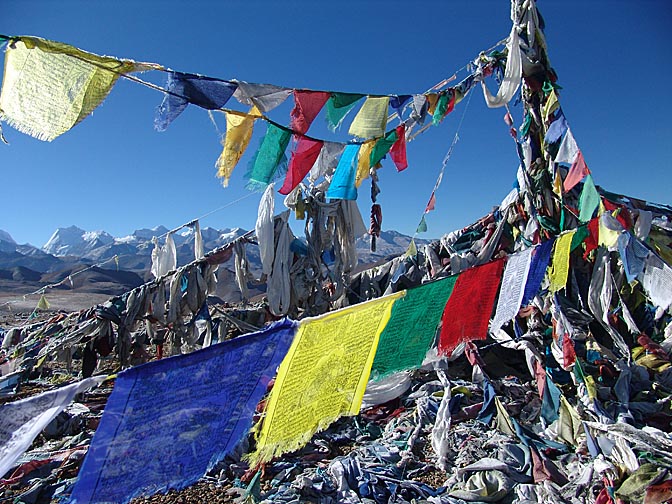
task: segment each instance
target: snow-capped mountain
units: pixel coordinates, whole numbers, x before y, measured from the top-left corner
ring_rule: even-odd
[[[42,248],[45,252],[58,257],[70,255],[84,257],[90,252],[98,248],[114,242],[114,237],[104,231],[85,231],[74,225],[66,228],[58,228],[47,242]]]

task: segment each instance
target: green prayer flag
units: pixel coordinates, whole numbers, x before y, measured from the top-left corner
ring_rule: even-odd
[[[383,137],[376,142],[371,152],[370,159],[370,166],[375,167],[389,151],[394,144],[398,139],[398,135],[396,130],[392,130]]]
[[[572,241],[570,247],[570,251],[574,250],[583,243],[585,239],[589,236],[590,233],[586,225],[578,226],[572,238]]]
[[[420,233],[427,232],[427,226],[425,218],[425,217],[424,213],[419,224],[416,230],[417,233]]]
[[[449,97],[447,93],[440,93],[432,118],[432,122],[434,126],[439,124],[446,113],[447,109],[448,109]]]
[[[342,93],[332,93],[326,104],[326,116],[329,128],[334,131],[339,127],[344,118],[351,109],[355,106],[356,102],[365,96],[364,94]]]
[[[403,298],[396,300],[392,308],[390,319],[380,336],[379,342],[372,369],[371,379],[379,379],[393,372],[420,367],[426,354],[433,342],[445,305],[453,290],[458,275],[456,275],[408,290]]]
[[[586,177],[580,197],[579,204],[580,213],[579,214],[579,218],[580,222],[585,223],[591,219],[600,202],[600,196],[595,186],[591,175],[589,173]]]
[[[270,183],[280,174],[286,170],[287,159],[285,153],[291,137],[291,132],[269,123],[267,131],[262,141],[259,149],[250,163],[250,166],[245,176],[248,180],[248,187],[254,189],[266,187]],[[285,170],[281,169],[283,166]]]

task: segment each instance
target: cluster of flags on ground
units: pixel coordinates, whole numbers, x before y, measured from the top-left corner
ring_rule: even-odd
[[[450,355],[458,346],[484,339],[514,318],[520,309],[538,295],[545,277],[549,294],[566,287],[571,252],[582,244],[586,254],[598,248],[593,281],[611,286],[611,280],[602,269],[610,250],[619,251],[627,274],[639,280],[654,304],[666,310],[672,301],[672,292],[666,287],[672,279],[672,268],[626,230],[602,232],[604,219],[614,219],[608,211],[581,228],[563,233],[558,238],[431,283],[298,322],[283,320],[254,333],[188,354],[145,364],[120,373],[72,494],[75,502],[126,501],[136,495],[188,486],[216,464],[244,438],[252,426],[256,406],[266,393],[272,378],[276,376],[261,422],[256,431],[255,448],[247,457],[253,465],[299,448],[340,416],[358,414],[368,380],[379,380],[397,371],[418,368],[435,344],[440,355]],[[557,331],[567,358],[571,357],[572,336],[563,329],[563,318],[558,314]],[[549,419],[563,411],[561,399],[552,394],[544,400],[551,401]],[[601,320],[609,308],[599,300],[589,304],[595,317]],[[543,376],[542,385],[551,393],[554,389]]]
[[[250,188],[264,187],[285,174],[280,193],[289,194],[312,169],[315,175],[333,174],[337,182],[330,185],[330,198],[355,199],[359,185],[388,153],[399,172],[407,167],[406,136],[411,128],[429,118],[432,124],[439,124],[475,84],[474,74],[470,75],[456,86],[437,91],[411,95],[373,95],[288,88],[269,84],[258,84],[235,80],[226,80],[168,70],[161,65],[95,55],[65,44],[34,37],[21,36],[7,38],[6,62],[0,101],[0,118],[20,131],[42,140],[51,141],[80,122],[102,103],[120,77],[126,77],[164,92],[164,99],[157,109],[154,128],[163,132],[190,103],[208,110],[220,111],[226,115],[226,134],[222,140],[223,150],[216,163],[218,175],[226,187],[234,168],[248,147],[256,121],[260,119],[267,123],[267,130],[246,174]],[[355,106],[360,106],[347,132],[355,138],[349,143],[329,142],[307,136],[311,124],[322,110],[330,130],[335,130]],[[294,101],[288,126],[273,122],[265,115],[291,97]],[[129,74],[149,70],[164,71],[169,75],[164,89]],[[233,97],[250,108],[247,112],[225,109],[226,104]],[[388,117],[399,117],[399,125],[388,129]],[[291,140],[292,145],[288,163],[286,153]]]

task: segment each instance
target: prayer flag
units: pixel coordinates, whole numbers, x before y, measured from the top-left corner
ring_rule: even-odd
[[[580,213],[579,214],[579,221],[583,223],[587,222],[592,218],[595,211],[598,207],[600,202],[600,196],[595,186],[591,175],[589,173],[586,177],[580,197],[579,204]]]
[[[546,273],[550,259],[551,254],[555,240],[555,237],[536,246],[534,254],[532,259],[524,292],[521,302],[521,306],[527,306],[532,299],[536,296]]]
[[[27,398],[8,403],[0,406],[0,417],[2,421],[0,427],[0,475],[4,475],[30,446],[33,441],[56,416],[69,405],[77,394],[98,385],[103,381],[104,377],[98,376],[91,378],[87,378],[81,381]]]
[[[452,293],[446,304],[442,317],[442,325],[439,343],[439,354],[449,355],[460,343],[479,339],[485,339],[487,335],[488,324],[504,267],[504,259],[499,259],[480,266],[470,268],[459,275]]]
[[[355,180],[355,186],[359,188],[364,179],[368,178],[370,174],[370,167],[371,169],[370,161],[375,141],[371,140],[366,142],[361,146],[358,159],[357,170]]]
[[[234,93],[234,97],[239,100],[240,103],[252,106],[255,105],[261,112],[266,113],[272,110],[284,102],[292,92],[293,90],[269,84],[260,84],[250,83],[243,81],[233,81],[239,86]]]
[[[327,427],[342,415],[357,415],[359,411],[381,332],[387,323],[393,303],[400,297],[401,292],[316,317],[302,320],[291,347],[279,368],[278,375],[270,395],[267,410],[257,440],[257,450],[248,457],[251,465],[268,460],[283,453],[298,449],[310,440],[314,433]]]
[[[392,309],[390,319],[380,336],[380,340],[373,364],[372,378],[377,380],[397,371],[420,367],[428,351],[434,340],[444,307],[454,287],[457,277],[453,276],[407,290],[404,296],[396,301]]]
[[[398,134],[396,130],[392,130],[392,131],[388,133],[382,138],[375,142],[375,144],[371,152],[370,159],[370,166],[375,167],[383,158],[390,151],[391,147],[395,144],[398,139]]]
[[[317,159],[311,169],[308,177],[311,183],[315,183],[320,177],[332,175],[345,148],[345,144],[334,142],[325,141]]]
[[[421,218],[421,220],[416,229],[416,233],[422,233],[427,232],[428,229],[424,213]]]
[[[360,144],[348,144],[345,149],[337,166],[326,194],[328,198],[336,199],[357,200],[357,189],[355,186],[355,178],[356,174],[355,161],[360,148]]]
[[[546,133],[544,140],[546,144],[551,144],[559,141],[563,134],[567,131],[568,125],[565,116],[561,113],[559,113],[558,117],[551,123]]]
[[[229,180],[233,170],[247,148],[252,136],[255,117],[259,112],[255,105],[253,106],[248,115],[242,115],[230,113],[226,113],[227,129],[226,135],[223,145],[223,150],[216,163],[218,171],[217,176],[223,179],[222,183],[224,187],[228,186]]]
[[[502,286],[498,300],[494,318],[491,326],[491,330],[498,330],[506,323],[515,317],[520,307],[531,264],[531,257],[534,249],[530,248],[522,252],[510,255],[508,257],[502,281]]]
[[[562,141],[559,148],[554,161],[557,163],[573,164],[579,151],[578,147],[571,131],[568,127],[567,132]]]
[[[155,130],[160,131],[165,131],[171,122],[180,115],[190,102],[209,111],[222,108],[232,96],[238,85],[234,83],[208,77],[177,72],[169,72],[167,82],[167,91],[161,104],[157,109],[157,115],[155,119]]]
[[[366,96],[362,94],[342,93],[331,93],[331,98],[327,101],[326,110],[327,121],[329,129],[335,131],[340,125],[344,118],[360,99]]]
[[[20,37],[7,45],[4,73],[0,98],[0,118],[21,132],[45,141],[50,141],[67,131],[87,117],[105,99],[120,76],[124,74],[158,67],[158,65],[116,59],[82,51],[72,46],[35,37]]]
[[[290,345],[296,329],[296,323],[284,319],[261,331],[243,336],[188,354],[152,362],[120,372],[81,469],[70,502],[127,502],[137,496],[183,488],[195,482],[234,448],[251,427],[256,405],[266,392],[269,383]]]
[[[280,188],[279,193],[285,195],[289,194],[303,179],[317,160],[323,146],[323,142],[302,136],[298,137],[294,136],[297,140],[295,149],[293,150],[285,180],[282,187]]]
[[[400,120],[402,119],[402,109],[405,104],[412,98],[412,95],[398,95],[390,97],[390,107],[396,110],[397,113]]]
[[[565,192],[569,191],[587,175],[591,173],[585,162],[582,152],[579,150],[576,155],[575,159],[565,179],[563,184]]]
[[[549,291],[553,293],[565,288],[569,272],[569,262],[571,245],[575,230],[561,234],[556,241],[553,253],[551,268],[549,275]]]
[[[355,117],[348,132],[352,135],[363,138],[367,138],[383,136],[386,128],[389,102],[389,101],[389,96],[382,97],[368,97]]]
[[[291,129],[296,132],[301,133],[306,133],[311,124],[326,102],[330,97],[329,92],[307,91],[294,90],[295,107],[291,112]]]
[[[424,213],[429,213],[429,212],[434,210],[435,208],[436,199],[435,195],[435,191],[433,191],[427,204]]]
[[[245,176],[249,180],[248,187],[252,189],[260,188],[264,188],[271,182],[272,182],[280,171],[284,171],[287,162],[285,153],[291,137],[291,132],[285,129],[280,128],[269,122],[266,134],[262,141],[259,149],[250,163],[250,166]]]
[[[408,167],[406,149],[405,126],[402,124],[396,128],[397,140],[390,149],[390,155],[398,171],[402,171]]]
[[[635,237],[629,233],[622,233],[618,239],[618,247],[624,269],[628,282],[633,282],[644,270],[647,258],[650,253],[649,249]]]
[[[641,279],[642,286],[655,306],[660,307],[664,312],[672,303],[672,269],[655,254],[649,254],[645,262],[644,272]]]
[[[549,116],[559,108],[559,101],[555,89],[552,89],[550,93],[547,98],[546,102],[543,109],[543,117],[544,121],[548,121]]]
[[[46,310],[49,309],[50,305],[44,294],[42,294],[37,304],[36,309]]]

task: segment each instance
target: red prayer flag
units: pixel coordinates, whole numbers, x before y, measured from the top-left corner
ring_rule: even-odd
[[[576,362],[576,355],[574,346],[573,341],[568,334],[564,334],[562,342],[563,358],[563,367],[566,368],[572,365]]]
[[[408,167],[406,151],[405,126],[402,124],[396,128],[396,132],[398,138],[389,151],[391,157],[398,171],[402,171]]]
[[[587,227],[589,234],[586,238],[584,242],[585,246],[585,250],[583,256],[586,260],[590,252],[598,248],[599,240],[599,217],[592,219],[588,222]]]
[[[568,192],[586,176],[591,173],[585,162],[582,152],[579,150],[573,163],[564,181],[563,185],[565,192]]]
[[[295,105],[291,113],[291,129],[296,132],[303,134],[307,132],[312,122],[318,114],[330,96],[330,93],[318,91],[304,91],[294,90]]]
[[[427,213],[434,210],[435,208],[435,204],[436,200],[435,196],[435,192],[433,191],[427,204],[426,208],[424,212]]]
[[[293,150],[287,173],[282,187],[280,188],[279,193],[285,195],[289,194],[303,179],[311,169],[318,157],[323,145],[323,142],[300,136],[295,135],[295,140],[298,138],[295,150]]]
[[[488,325],[504,268],[504,258],[466,270],[458,278],[452,293],[446,304],[442,317],[442,324],[438,348],[439,354],[448,355],[462,342],[485,339],[487,335]]]

